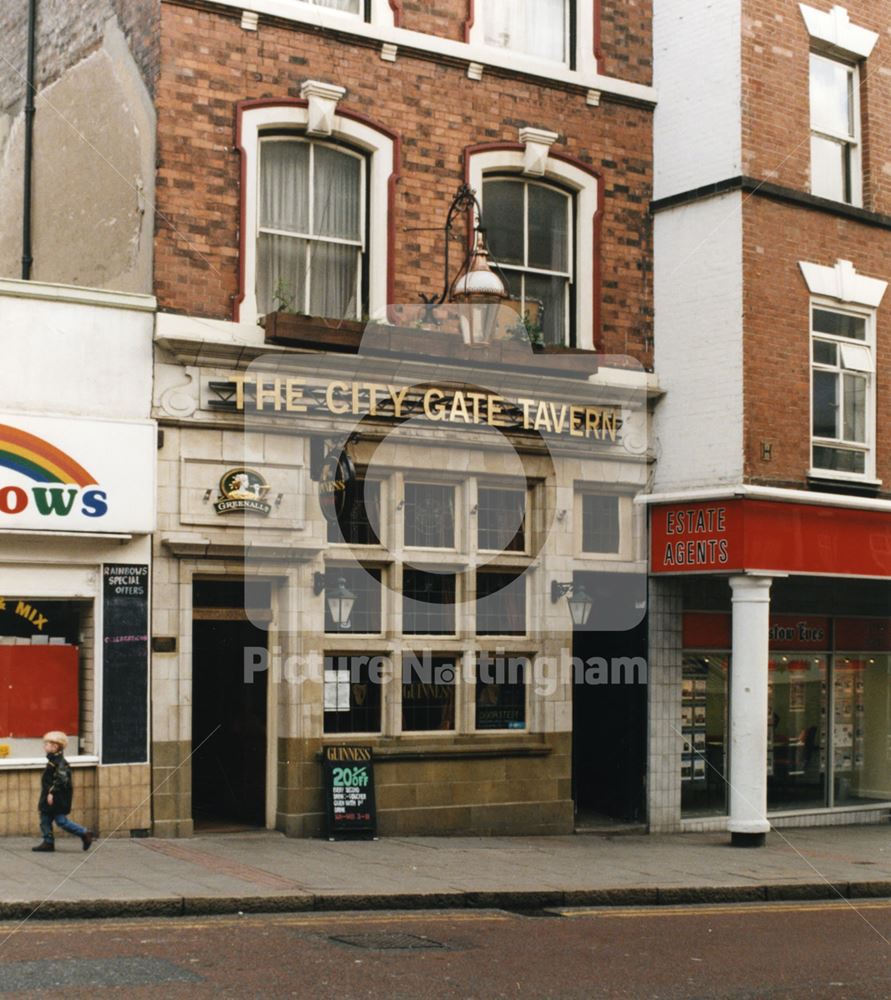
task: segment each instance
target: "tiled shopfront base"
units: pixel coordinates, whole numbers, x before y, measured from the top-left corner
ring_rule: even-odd
[[[149,766],[143,765],[90,766],[73,768],[74,796],[71,815],[74,820],[104,836],[130,836],[131,830],[147,830],[151,825]],[[40,792],[42,768],[19,769],[0,769],[0,836],[39,836],[37,809]]]

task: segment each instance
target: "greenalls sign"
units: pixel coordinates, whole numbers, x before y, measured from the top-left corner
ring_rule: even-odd
[[[235,468],[226,472],[220,480],[219,489],[220,496],[213,506],[217,514],[226,514],[238,512],[246,512],[266,516],[271,512],[271,505],[264,500],[270,488],[263,476],[255,470],[248,468]]]

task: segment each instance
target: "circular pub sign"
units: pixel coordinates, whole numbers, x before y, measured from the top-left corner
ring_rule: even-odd
[[[321,467],[319,479],[319,492],[320,504],[323,515],[328,522],[334,524],[346,516],[354,499],[354,487],[356,479],[355,466],[346,451],[331,450],[325,458]]]

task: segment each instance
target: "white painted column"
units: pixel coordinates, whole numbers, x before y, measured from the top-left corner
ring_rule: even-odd
[[[729,777],[730,809],[728,827],[735,846],[761,846],[770,827],[766,818],[767,798],[767,779],[766,768],[768,725],[768,645],[771,576],[730,576],[732,595],[732,653],[730,675],[730,730]]]

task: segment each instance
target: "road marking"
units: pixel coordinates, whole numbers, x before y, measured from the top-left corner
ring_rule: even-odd
[[[227,928],[248,923],[255,924],[285,926],[310,926],[316,924],[350,924],[359,922],[363,924],[403,922],[408,918],[427,923],[460,922],[506,922],[516,918],[512,914],[483,911],[478,912],[456,911],[447,913],[413,910],[388,913],[370,914],[357,911],[341,914],[318,912],[291,915],[247,913],[242,916],[229,915],[223,916],[208,915],[200,917],[183,918],[174,916],[155,918],[132,917],[125,921],[109,919],[94,919],[87,923],[74,917],[63,924],[52,921],[33,922],[19,930],[19,934],[107,933],[111,931],[146,930],[161,928],[205,930],[219,928]],[[0,933],[16,925],[0,925]]]
[[[612,909],[600,908],[565,909],[549,908],[550,912],[569,918],[600,918],[623,919],[642,917],[717,915],[774,912],[824,912],[829,909],[850,910],[853,905],[856,910],[889,909],[891,905],[888,901],[854,901],[845,899],[805,903],[782,901],[758,903],[731,903],[711,905],[689,904],[672,906],[634,907]]]

